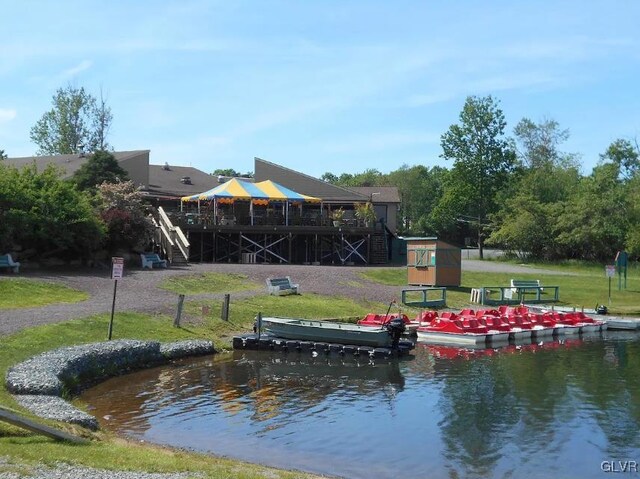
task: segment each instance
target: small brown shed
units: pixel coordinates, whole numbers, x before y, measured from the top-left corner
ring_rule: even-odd
[[[408,285],[431,286],[461,286],[461,249],[434,237],[415,237],[413,238],[405,238],[407,243],[407,261]]]

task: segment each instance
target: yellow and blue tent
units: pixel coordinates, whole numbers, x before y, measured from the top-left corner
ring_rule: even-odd
[[[181,198],[182,202],[197,201],[210,201],[215,200],[220,203],[232,203],[237,200],[252,201],[253,204],[266,204],[271,201],[282,202],[309,202],[320,203],[321,199],[298,193],[270,180],[254,183],[234,178],[212,189],[199,194],[187,196]]]

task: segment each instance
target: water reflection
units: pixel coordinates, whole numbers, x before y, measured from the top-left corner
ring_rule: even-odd
[[[607,335],[536,343],[513,344],[489,350],[418,345],[411,361],[372,362],[331,356],[309,357],[301,354],[237,351],[224,357],[188,361],[111,380],[87,392],[83,398],[99,417],[107,416],[103,426],[146,440],[196,449],[272,465],[356,478],[398,478],[398,465],[402,463],[402,475],[412,477],[602,477],[600,462],[613,459],[640,460],[640,340],[637,334]]]

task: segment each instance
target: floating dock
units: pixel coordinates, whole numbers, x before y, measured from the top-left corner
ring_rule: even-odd
[[[385,358],[402,357],[416,346],[413,342],[406,340],[401,340],[397,348],[362,346],[320,342],[294,340],[275,337],[268,335],[247,334],[233,337],[232,343],[234,349],[240,350],[244,349],[249,350],[261,350],[280,351],[284,353],[306,353],[310,355],[337,355],[376,358]]]

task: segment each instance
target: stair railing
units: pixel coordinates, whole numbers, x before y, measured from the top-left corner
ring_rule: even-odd
[[[185,261],[188,261],[190,244],[186,237],[179,226],[174,226],[166,213],[162,207],[158,207],[160,232],[161,236],[161,244],[165,255],[166,255],[170,262],[173,262],[174,246],[177,246]]]

